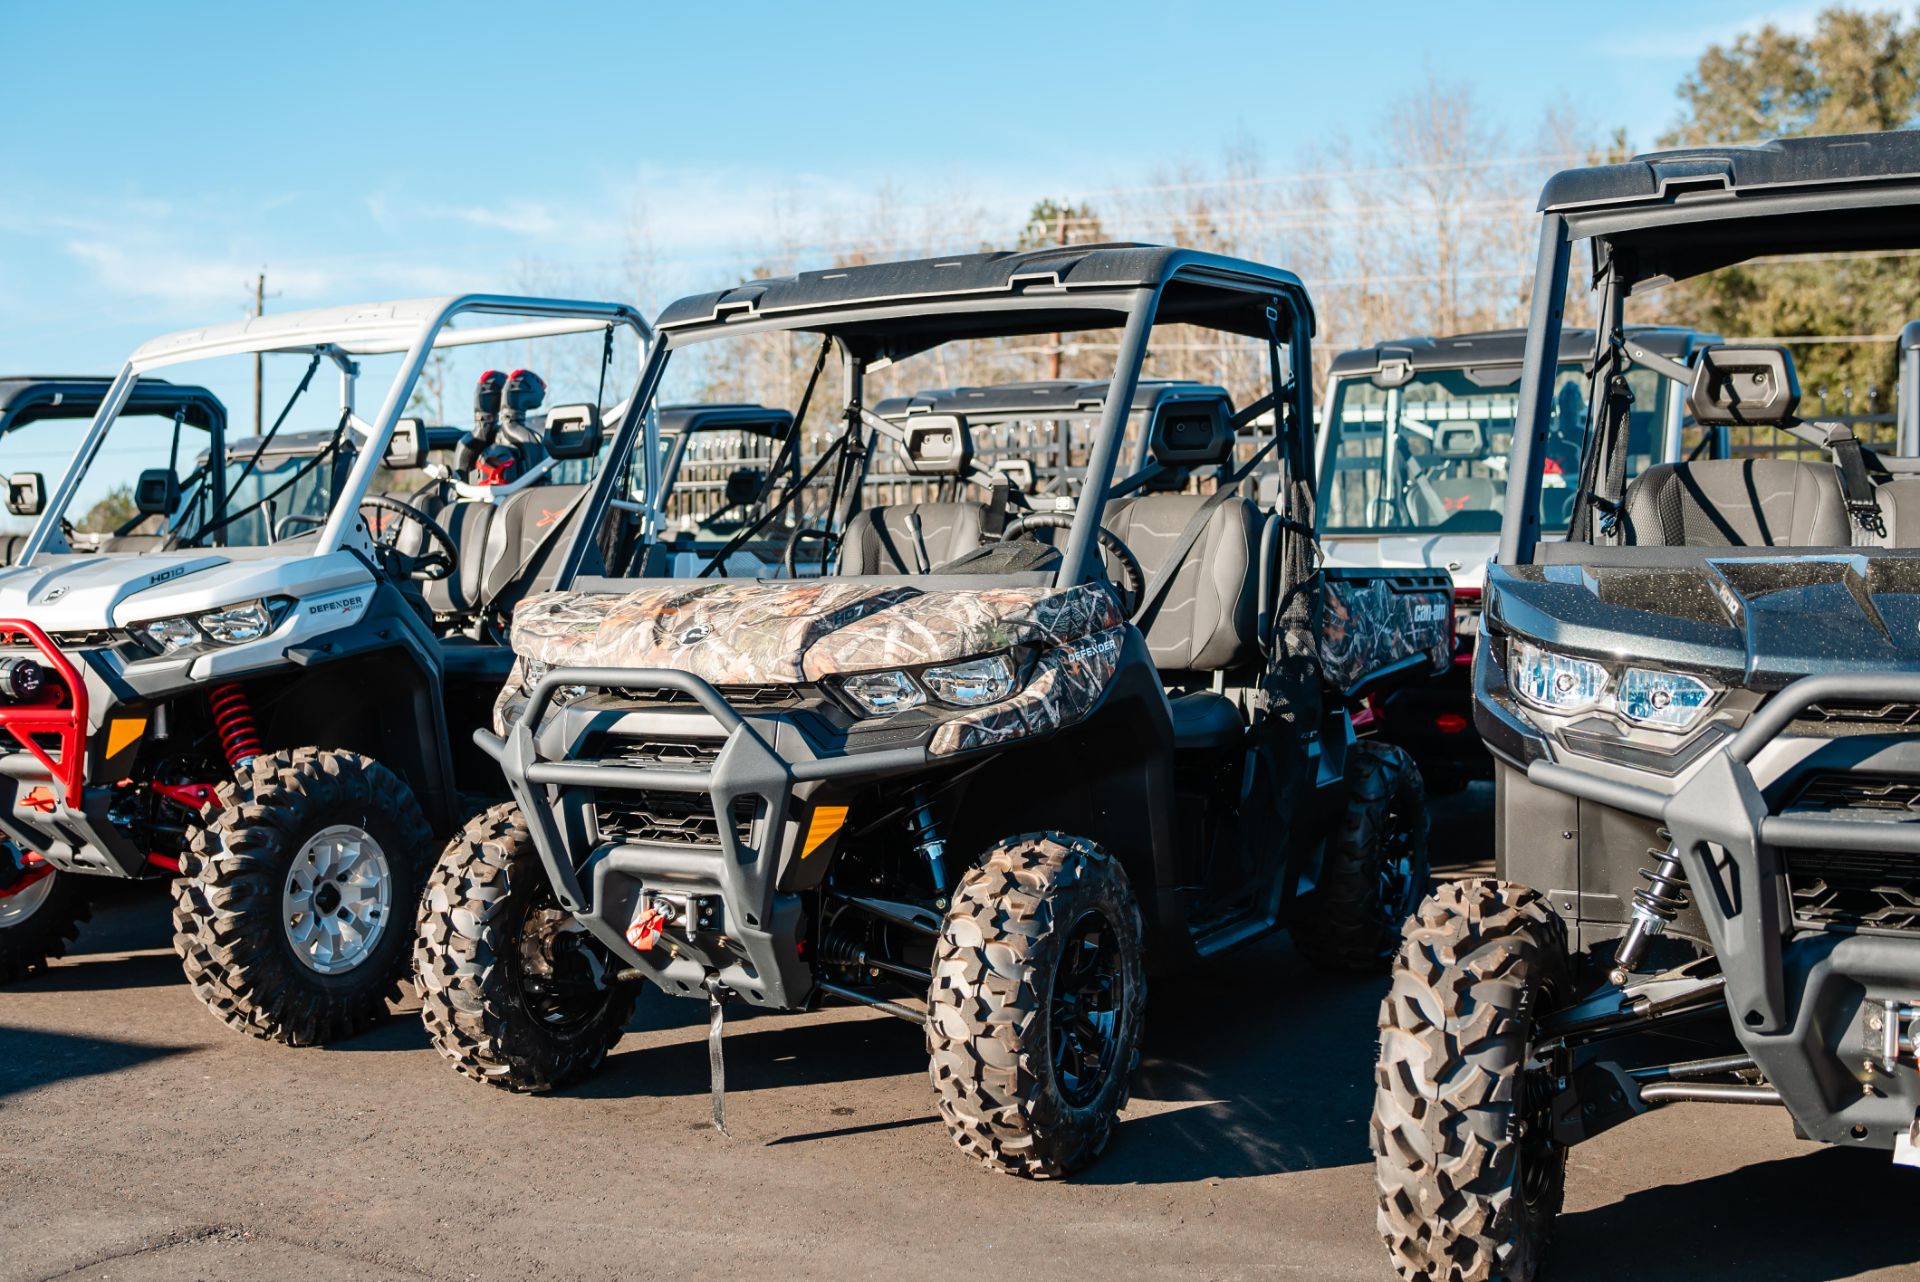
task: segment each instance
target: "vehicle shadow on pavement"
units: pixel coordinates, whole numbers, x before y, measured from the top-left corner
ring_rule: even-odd
[[[117,1072],[145,1063],[183,1053],[194,1047],[161,1045],[131,1040],[49,1032],[0,1024],[0,1062],[8,1066],[0,1076],[0,1098],[56,1083]]]
[[[1110,1151],[1077,1182],[1100,1184],[1165,1184],[1315,1170],[1371,1161],[1366,1132],[1371,1108],[1376,1014],[1385,978],[1341,976],[1316,971],[1283,939],[1274,939],[1207,966],[1195,974],[1158,980],[1151,991],[1146,1038],[1131,1105],[1122,1116]]]
[[[1913,1231],[1914,1208],[1920,1204],[1920,1172],[1893,1166],[1886,1152],[1823,1148],[1693,1181],[1637,1191],[1610,1205],[1563,1215],[1555,1228],[1551,1270],[1556,1282],[1599,1282],[1624,1277],[1685,1279],[1689,1282],[1831,1282],[1920,1262],[1920,1236]],[[1654,1247],[1658,1264],[1650,1263],[1648,1248]]]
[[[106,991],[149,987],[186,986],[179,958],[169,949],[163,952],[152,950],[128,954],[103,955],[82,953],[55,961],[47,970],[17,986],[20,991],[75,992]]]

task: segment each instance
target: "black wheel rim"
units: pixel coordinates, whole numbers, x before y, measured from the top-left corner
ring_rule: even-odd
[[[1121,1044],[1121,1021],[1127,995],[1118,942],[1105,916],[1096,910],[1080,915],[1069,931],[1055,971],[1049,1007],[1050,1048],[1055,1081],[1063,1098],[1075,1108],[1085,1107],[1097,1099],[1115,1072]]]
[[[605,1008],[612,986],[611,971],[583,928],[570,924],[572,919],[553,907],[539,907],[528,913],[521,935],[515,989],[526,1014],[546,1027],[565,1033],[594,1021]]]

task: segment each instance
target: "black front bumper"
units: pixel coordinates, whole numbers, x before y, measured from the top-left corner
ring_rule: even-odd
[[[1815,705],[1890,700],[1920,702],[1920,673],[1826,675],[1799,679],[1772,697],[1731,737],[1713,749],[1671,795],[1536,757],[1525,766],[1528,782],[1586,802],[1657,822],[1670,833],[1725,980],[1725,998],[1734,1033],[1810,1138],[1889,1148],[1910,1132],[1920,1111],[1920,1075],[1911,1046],[1897,1046],[1904,1011],[1920,1005],[1920,933],[1809,930],[1795,924],[1787,890],[1791,851],[1860,851],[1920,861],[1920,822],[1774,813],[1751,768],[1756,756]],[[1887,1020],[1894,1020],[1896,1044],[1888,1055]]]
[[[671,993],[699,994],[711,979],[751,1003],[778,1009],[804,1008],[813,994],[801,894],[782,887],[782,869],[792,869],[804,838],[803,820],[821,793],[925,770],[931,761],[925,745],[823,752],[786,715],[742,716],[713,685],[695,675],[673,670],[570,668],[548,672],[536,685],[504,738],[480,730],[475,741],[499,763],[562,908],[574,914],[614,955]],[[562,687],[677,693],[698,707],[666,714],[684,723],[675,734],[712,741],[696,764],[638,765],[570,758],[589,733],[601,742],[644,738],[643,720],[661,713],[557,709],[550,725],[547,714]],[[598,823],[600,809],[638,794],[705,795],[714,818],[711,844],[606,837]],[[637,949],[625,937],[637,910],[657,895],[688,903],[717,903],[718,913],[688,914],[650,949]]]

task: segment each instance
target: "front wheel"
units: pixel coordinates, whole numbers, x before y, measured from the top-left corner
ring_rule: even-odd
[[[77,937],[78,927],[91,913],[78,877],[53,872],[44,864],[28,863],[10,842],[0,838],[0,985],[27,978],[44,971],[50,961],[63,955],[67,944]]]
[[[175,946],[195,993],[228,1025],[254,1036],[293,1045],[317,1045],[350,1036],[385,1018],[405,971],[407,924],[412,922],[432,837],[414,794],[396,774],[370,758],[340,750],[301,748],[260,755],[217,792],[218,812],[195,836],[174,887]]]
[[[1401,940],[1402,927],[1425,892],[1429,876],[1429,815],[1421,774],[1410,755],[1397,745],[1369,739],[1356,742],[1350,750],[1347,773],[1348,806],[1327,843],[1320,882],[1294,913],[1292,934],[1309,959],[1328,969],[1378,972],[1386,968]]]
[[[1553,1138],[1552,1107],[1556,1076],[1567,1066],[1536,1053],[1535,1031],[1540,1019],[1571,996],[1565,927],[1537,891],[1483,879],[1444,885],[1423,903],[1409,926],[1379,1017],[1380,1040],[1371,1135],[1376,1161],[1378,1226],[1399,1276],[1412,1282],[1528,1282],[1537,1276],[1564,1192],[1566,1152]]]
[[[511,803],[496,806],[471,821],[449,845],[433,871],[421,903],[413,967],[422,1002],[422,1018],[435,1048],[469,1078],[514,1091],[543,1091],[564,1085],[593,1071],[620,1038],[635,1001],[635,985],[616,981],[614,960],[571,914],[561,910],[543,869],[523,814]]]
[[[1061,1177],[1089,1164],[1108,1144],[1117,1112],[1125,1103],[1144,1021],[1146,988],[1140,915],[1127,876],[1118,863],[1092,842],[1056,834],[1035,834],[999,844],[962,879],[946,917],[932,967],[927,1034],[931,1077],[948,1130],[960,1147],[991,1169],[1029,1177]]]

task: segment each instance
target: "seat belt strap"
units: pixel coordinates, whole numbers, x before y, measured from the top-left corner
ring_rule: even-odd
[[[1859,529],[1871,536],[1885,536],[1885,526],[1875,488],[1867,469],[1862,445],[1849,426],[1841,424],[1829,427],[1826,444],[1838,468],[1844,500],[1854,522]]]
[[[1195,512],[1181,532],[1173,547],[1143,591],[1132,622],[1143,632],[1149,627],[1166,592],[1204,531],[1215,510],[1229,499],[1238,496],[1238,487],[1266,455],[1280,443],[1283,434],[1277,429],[1273,436],[1264,444],[1238,469],[1219,477],[1215,490]]]

